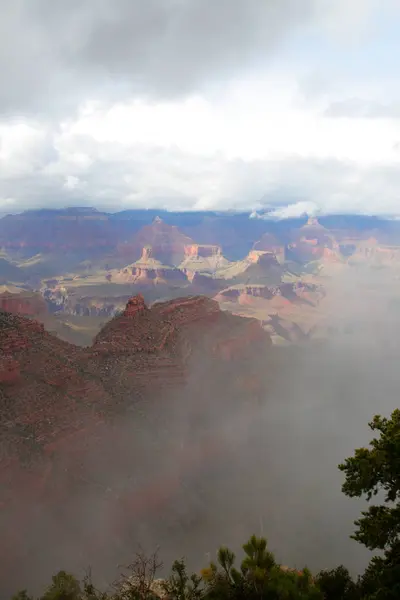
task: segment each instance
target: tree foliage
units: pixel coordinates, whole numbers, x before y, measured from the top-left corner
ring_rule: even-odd
[[[316,582],[323,595],[324,600],[358,600],[361,598],[359,585],[356,584],[350,575],[349,570],[342,565],[334,569],[321,571],[316,578]]]
[[[174,600],[324,600],[309,570],[297,571],[285,569],[276,563],[274,556],[267,548],[267,540],[253,535],[243,547],[244,555],[239,568],[235,567],[236,556],[228,547],[221,547],[217,554],[217,561],[201,571],[201,575],[188,574],[184,559],[174,561],[169,577],[164,580],[161,587],[166,599]],[[155,554],[147,558],[143,553],[138,553],[128,569],[128,573],[122,573],[110,593],[97,591],[88,575],[82,585],[71,575],[63,571],[52,577],[52,583],[39,600],[151,600],[160,597],[160,590],[156,591],[154,586],[156,573],[161,566]],[[15,596],[12,600],[34,600],[24,591]]]
[[[355,522],[357,529],[352,537],[370,549],[384,551],[384,556],[374,556],[360,582],[363,597],[376,600],[395,598],[400,598],[400,410],[396,409],[389,419],[376,415],[369,425],[371,430],[379,432],[379,436],[370,442],[370,447],[356,449],[353,457],[348,458],[338,468],[345,473],[345,481],[342,490],[349,497],[366,497],[368,501],[381,493],[383,504],[369,506],[368,510],[362,512],[362,517]]]

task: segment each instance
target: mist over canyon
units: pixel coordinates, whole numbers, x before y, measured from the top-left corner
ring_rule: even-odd
[[[398,248],[382,226],[373,241],[369,231],[329,230],[315,220],[260,235],[259,224],[249,251],[239,261],[224,259],[224,245],[175,243],[180,233],[156,219],[140,232],[139,261],[142,270],[170,262],[163,275],[114,284],[120,292],[115,314],[70,314],[62,301],[55,312],[43,289],[55,286],[70,298],[76,281],[82,286],[82,270],[73,277],[59,254],[55,271],[39,285],[7,280],[2,291],[0,390],[1,412],[1,477],[2,527],[6,534],[2,543],[2,594],[23,587],[40,591],[51,574],[62,568],[81,574],[90,565],[99,583],[109,582],[140,545],[149,552],[158,547],[167,567],[177,556],[185,555],[191,568],[199,569],[223,542],[237,551],[249,532],[265,535],[281,563],[318,570],[345,563],[355,575],[365,569],[370,554],[349,538],[363,503],[345,498],[341,491],[342,477],[336,466],[358,446],[369,442],[368,421],[377,413],[387,415],[396,407],[400,376],[397,366],[400,313]],[[180,261],[186,266],[186,285],[169,287],[164,275]],[[196,288],[187,278],[188,269],[206,278],[208,296],[192,296]],[[22,270],[21,249],[14,249],[10,263]],[[95,283],[98,303],[110,282]],[[67,322],[78,330],[84,343],[77,346]],[[43,254],[47,263],[57,255],[54,247]],[[102,250],[97,248],[95,261],[103,261]],[[21,567],[16,580],[12,573],[16,563]],[[54,319],[66,319],[62,330]],[[138,292],[152,299],[151,307]],[[81,333],[92,331],[93,341]]]

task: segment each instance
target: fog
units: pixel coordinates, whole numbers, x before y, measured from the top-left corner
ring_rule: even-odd
[[[350,538],[364,501],[346,498],[341,491],[343,476],[336,466],[361,445],[367,445],[373,435],[367,424],[376,413],[388,416],[397,407],[400,376],[397,359],[399,334],[398,281],[392,272],[353,269],[350,274],[327,280],[328,297],[322,309],[327,333],[324,341],[289,347],[272,347],[265,356],[255,355],[249,358],[251,368],[263,377],[266,390],[262,398],[254,398],[232,385],[238,369],[232,365],[219,366],[213,358],[193,353],[187,386],[179,391],[161,390],[141,403],[136,403],[129,414],[114,421],[111,433],[104,433],[84,458],[85,479],[68,498],[61,498],[57,508],[34,507],[35,520],[29,527],[28,552],[20,567],[20,577],[5,583],[40,591],[57,569],[71,569],[79,577],[91,565],[94,579],[101,587],[115,578],[119,564],[128,564],[139,545],[149,553],[157,549],[167,569],[175,558],[186,556],[190,568],[199,569],[214,557],[218,546],[227,544],[240,554],[240,547],[252,533],[265,536],[280,563],[295,567],[308,566],[313,571],[345,564],[354,575],[364,570],[371,553]],[[136,491],[127,500],[127,488]]]

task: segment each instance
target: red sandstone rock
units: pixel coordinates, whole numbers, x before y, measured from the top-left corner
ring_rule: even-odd
[[[39,317],[47,313],[47,306],[45,301],[40,294],[23,290],[19,290],[16,292],[8,291],[7,286],[0,286],[0,310],[22,315]]]
[[[118,271],[113,274],[113,281],[118,282],[146,285],[165,284],[183,284],[187,282],[187,277],[180,269],[167,265],[163,265],[160,261],[154,258],[153,252],[153,248],[149,246],[145,246],[142,251],[142,255],[140,259],[134,263]]]
[[[288,246],[289,256],[301,262],[305,262],[324,259],[329,262],[337,262],[341,261],[340,246],[332,233],[320,224],[316,218],[310,218],[304,226],[294,232],[293,240]]]
[[[229,405],[237,395],[239,401],[243,390],[228,373],[251,377],[252,359],[264,353],[270,346],[270,338],[254,320],[241,318],[222,312],[215,301],[202,297],[192,297],[156,304],[149,310],[140,295],[129,301],[123,314],[110,321],[98,335],[92,347],[83,349],[64,342],[46,332],[41,324],[10,313],[0,312],[0,503],[2,507],[0,522],[7,557],[0,556],[0,571],[14,552],[14,561],[22,561],[26,540],[37,521],[35,510],[39,507],[42,515],[53,514],[54,510],[68,511],[70,498],[77,498],[85,489],[96,496],[96,502],[106,502],[108,523],[114,534],[124,535],[128,523],[152,509],[152,502],[159,506],[179,491],[180,471],[198,468],[207,453],[224,453],[219,437],[211,437],[206,446],[188,447],[185,454],[187,461],[178,468],[173,461],[162,494],[155,491],[153,484],[145,485],[139,495],[131,488],[130,477],[136,463],[127,462],[125,444],[139,452],[147,452],[134,437],[121,438],[121,429],[114,428],[114,419],[118,417],[125,422],[137,406],[161,406],[175,398],[177,393],[190,394],[189,379],[192,364],[198,362],[207,373],[205,400],[213,395],[212,381],[224,381],[225,400]],[[118,479],[125,482],[122,490],[96,483],[87,461],[93,456],[100,465],[107,464],[109,448],[125,476]],[[64,520],[60,517],[57,523],[62,529]],[[103,471],[112,482],[112,472],[107,473]],[[41,539],[36,536],[39,553]],[[198,408],[200,418],[202,409],[201,403]],[[1,571],[0,580],[7,574]]]
[[[143,312],[147,308],[143,297],[140,293],[138,295],[130,299],[127,304],[125,311],[123,312],[123,316],[133,316],[140,312]]]

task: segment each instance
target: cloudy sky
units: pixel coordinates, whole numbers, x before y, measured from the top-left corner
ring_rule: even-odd
[[[89,205],[116,210],[143,206],[176,209],[260,209],[273,206],[278,217],[318,211],[400,215],[400,36],[400,3],[395,0],[52,0],[0,0],[0,212],[15,212],[26,208]]]

